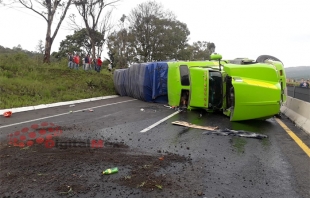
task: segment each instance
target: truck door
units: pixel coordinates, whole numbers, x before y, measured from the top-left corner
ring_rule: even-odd
[[[190,99],[189,106],[193,107],[208,108],[208,104],[209,90],[208,86],[209,78],[209,73],[208,69],[197,67],[191,67],[189,68],[190,72]]]

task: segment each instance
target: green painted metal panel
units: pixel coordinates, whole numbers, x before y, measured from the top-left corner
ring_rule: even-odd
[[[231,121],[247,120],[252,119],[264,118],[269,116],[270,117],[278,113],[279,113],[281,96],[281,88],[279,82],[269,82],[260,80],[252,79],[247,78],[233,77],[232,83],[234,88],[235,104],[233,110],[231,114]]]
[[[190,99],[189,104],[191,107],[195,107],[206,108],[208,107],[209,85],[209,74],[208,69],[204,68],[196,67],[191,67],[190,70],[190,79],[191,83],[190,90]]]

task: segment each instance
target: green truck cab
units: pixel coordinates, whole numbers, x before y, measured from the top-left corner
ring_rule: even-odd
[[[169,106],[184,106],[188,109],[193,109],[202,108],[210,112],[217,111],[222,111],[225,115],[229,116],[231,121],[235,121],[255,119],[266,119],[272,117],[280,112],[281,104],[286,101],[286,96],[285,92],[286,86],[286,78],[283,63],[276,58],[271,56],[265,55],[258,57],[256,61],[244,58],[240,58],[232,60],[222,60],[221,54],[212,54],[209,61],[182,61],[168,62],[168,74],[167,81]]]

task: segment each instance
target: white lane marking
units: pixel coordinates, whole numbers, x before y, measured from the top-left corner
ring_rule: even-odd
[[[143,133],[146,132],[151,129],[163,122],[177,114],[181,112],[182,111],[179,111],[175,112],[172,114],[162,119],[146,128],[139,132]]]
[[[81,103],[94,101],[113,98],[120,97],[117,95],[112,95],[110,96],[105,96],[93,98],[84,99],[71,101],[61,102],[48,104],[44,104],[33,106],[22,107],[7,109],[0,109],[0,114],[2,114],[5,112],[10,110],[11,111],[14,113],[23,112],[33,110],[43,109],[53,107],[64,106],[62,105],[76,104]]]
[[[12,124],[1,126],[0,125],[0,129],[3,128],[4,128],[8,127],[22,124],[31,122],[45,119],[56,117],[64,115],[71,114],[71,112],[67,112],[65,113],[60,114],[44,117],[40,118],[26,121]],[[94,109],[102,107],[109,106],[122,103],[138,100],[136,99],[132,99],[134,100],[130,100],[119,102],[108,104],[92,107],[88,108],[75,111],[73,111],[73,113],[77,112],[86,111],[84,110]]]

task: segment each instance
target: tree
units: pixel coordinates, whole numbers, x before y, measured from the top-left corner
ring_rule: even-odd
[[[21,52],[23,51],[22,47],[19,43],[18,46],[15,46],[12,48],[14,51]]]
[[[153,61],[154,60],[161,61],[159,60],[179,59],[180,57],[180,53],[188,44],[187,45],[188,39],[188,37],[190,33],[187,27],[187,25],[181,22],[176,20],[162,19],[163,20],[158,20],[156,30],[155,28],[154,34],[158,36],[150,40],[152,41],[151,47],[153,51],[151,55]]]
[[[41,16],[46,21],[47,25],[47,30],[45,38],[45,45],[44,49],[45,49],[43,61],[44,63],[48,63],[50,62],[51,50],[53,42],[65,17],[70,6],[72,2],[72,0],[10,0],[10,5],[16,4],[20,4],[25,8],[30,10]],[[53,33],[52,32],[52,25],[54,24],[54,20],[58,15],[60,16],[57,23],[56,27]]]
[[[119,31],[115,31],[110,34],[107,40],[107,46],[109,50],[108,54],[109,56],[109,61],[112,62],[113,67],[125,68],[134,62],[134,57],[137,55],[133,52],[135,51],[131,44],[131,40],[133,40],[130,38],[131,34],[125,29],[123,29]],[[111,61],[111,55],[113,55],[113,59]]]
[[[209,49],[210,54],[214,53],[215,51],[215,44],[211,42],[208,42],[207,47],[208,51]]]
[[[192,46],[188,42],[188,37],[190,34],[186,24],[177,20],[173,13],[164,10],[162,6],[153,1],[149,1],[139,5],[131,11],[128,16],[124,15],[121,18],[119,24],[118,29],[113,31],[109,36],[107,40],[108,51],[114,54],[114,66],[122,68],[128,66],[132,63],[137,62],[162,61],[174,59],[179,60],[205,60],[209,59],[209,55],[216,49],[214,43],[203,41],[194,42]]]
[[[41,40],[39,40],[37,45],[36,48],[37,52],[41,53],[39,54],[44,54],[44,48],[43,41]]]
[[[134,52],[135,50],[132,44],[132,35],[130,32],[129,28],[125,27],[127,16],[123,14],[124,15],[120,18],[118,26],[120,30],[116,31],[116,30],[111,33],[108,37],[107,42],[107,46],[109,50],[108,54],[109,58],[109,61],[112,62],[112,66],[115,67],[124,68],[129,66],[133,61],[135,54]],[[112,54],[113,58],[110,58]]]
[[[140,4],[132,10],[129,16],[130,28],[130,33],[133,37],[132,44],[135,48],[137,56],[144,62],[158,60],[165,60],[173,58],[176,58],[179,51],[186,46],[187,38],[190,33],[188,29],[186,24],[178,21],[172,13],[168,11],[164,11],[163,7],[159,4],[154,1],[150,1]]]
[[[194,47],[192,45],[188,44],[186,44],[183,49],[179,50],[177,58],[177,60],[182,60],[186,61],[193,60],[193,53]]]
[[[107,11],[105,15],[102,15],[104,9],[109,6],[113,6],[117,2],[121,0],[116,0],[108,2],[104,0],[77,0],[74,2],[79,13],[83,20],[87,34],[89,38],[91,44],[92,54],[93,57],[96,57],[96,52],[97,50],[97,56],[101,56],[100,55],[102,51],[102,47],[105,41],[105,37],[107,33],[110,29],[110,25],[109,23],[111,14],[111,10]],[[82,28],[77,24],[75,19],[75,15],[71,15],[70,17],[72,24],[76,26],[77,30]],[[98,31],[102,34],[97,34]],[[98,48],[96,50],[96,45]]]
[[[204,41],[197,41],[199,42],[194,42],[192,46],[193,47],[192,56],[190,60],[208,60],[210,59],[210,55],[215,51],[215,44],[210,42]]]
[[[75,31],[73,35],[68,35],[67,34],[66,39],[62,40],[60,44],[59,50],[58,52],[53,54],[54,57],[59,58],[64,57],[66,56],[68,52],[73,52],[83,54],[89,54],[91,53],[91,49],[92,47],[88,37],[87,32],[85,28],[82,29],[78,31]],[[97,34],[95,38],[96,48],[101,48],[102,42],[101,37],[102,39],[102,36],[100,32],[96,32],[96,34]]]

